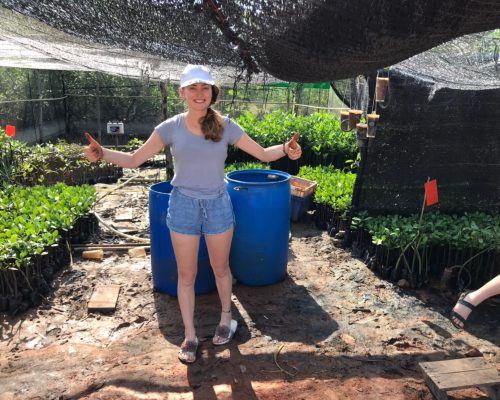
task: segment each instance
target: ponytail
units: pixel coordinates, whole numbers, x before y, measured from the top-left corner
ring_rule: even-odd
[[[216,111],[209,107],[205,116],[200,119],[201,128],[206,140],[211,140],[215,142],[219,142],[222,138],[224,127],[224,122],[222,117],[219,112]],[[219,89],[216,85],[212,85],[212,93],[211,106],[215,103],[218,97],[219,93]]]

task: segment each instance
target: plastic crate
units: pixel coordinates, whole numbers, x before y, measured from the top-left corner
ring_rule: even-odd
[[[291,179],[291,209],[290,218],[293,222],[297,222],[303,214],[308,211],[312,203],[313,195],[317,185],[316,181],[313,181],[293,176]]]

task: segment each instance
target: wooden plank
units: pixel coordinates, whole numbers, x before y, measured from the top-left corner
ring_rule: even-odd
[[[491,386],[500,383],[500,378],[499,373],[494,369],[492,368],[488,370],[471,371],[452,373],[440,374],[432,377],[433,380],[440,389],[445,390],[450,390],[461,389],[480,386]]]
[[[437,389],[445,391],[448,390],[454,390],[482,386],[492,386],[500,383],[500,373],[494,368],[488,365],[482,357],[466,358],[457,360],[453,360],[425,363],[420,363],[420,366],[428,378],[435,384]]]
[[[128,221],[133,220],[133,209],[131,208],[122,208],[117,211],[115,215],[114,221]]]
[[[430,362],[423,362],[419,364],[430,376],[434,373],[461,372],[472,370],[492,368],[487,363],[483,357],[470,357],[472,358],[467,358]]]
[[[120,289],[120,285],[108,285],[106,286],[97,286],[94,291],[88,303],[88,311],[111,311],[115,309]]]
[[[427,376],[426,375],[425,380],[425,381],[431,392],[435,398],[437,400],[447,400],[449,399],[447,394],[446,391],[440,389],[436,386],[432,380],[432,379]]]

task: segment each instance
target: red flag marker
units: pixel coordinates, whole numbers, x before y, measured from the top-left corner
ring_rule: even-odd
[[[426,206],[430,206],[434,204],[438,203],[438,196],[437,181],[438,180],[434,179],[429,181],[424,184],[426,200]]]
[[[16,127],[12,125],[6,125],[5,132],[6,132],[6,136],[10,137],[14,137],[16,133]]]

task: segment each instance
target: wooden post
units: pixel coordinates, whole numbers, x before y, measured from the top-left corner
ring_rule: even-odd
[[[38,114],[39,126],[39,144],[43,143],[43,101],[40,100],[38,103],[39,115]],[[40,71],[37,71],[37,80],[38,98],[41,99],[43,98],[42,93],[42,80]]]
[[[30,101],[29,104],[31,111],[33,121],[34,137],[34,142],[37,143],[41,143],[41,139],[38,134],[39,132],[37,125],[37,119],[35,113],[35,106],[34,101]],[[33,100],[32,83],[32,78],[30,77],[30,73],[28,69],[27,74],[27,76],[29,92],[29,98]],[[33,74],[34,78],[33,79],[36,77],[37,71],[38,70],[33,70]]]
[[[163,81],[160,82],[161,104],[162,121],[168,119],[168,91],[169,79],[167,79],[166,83]],[[165,150],[166,162],[166,180],[172,179],[174,174],[173,167],[173,159],[169,147],[165,147],[164,152]]]
[[[291,103],[290,98],[290,82],[287,87],[287,111],[290,112],[290,101]]]
[[[161,110],[162,120],[166,120],[168,116],[168,110],[167,105],[168,107],[168,95],[166,83],[163,81],[160,82],[161,103]],[[167,82],[168,84],[168,79]]]
[[[97,135],[99,143],[102,143],[101,122],[100,101],[100,89],[99,74],[100,73],[96,72],[96,121],[96,125]]]
[[[67,92],[65,79],[64,75],[64,71],[60,71],[60,76],[62,88],[62,93],[64,98],[63,100],[64,112],[65,132],[67,137],[69,136],[70,130],[69,123],[70,119],[69,114],[69,109],[67,99]]]
[[[298,83],[296,88],[294,92],[294,101],[292,110],[292,114],[295,114],[296,106],[296,104],[301,104],[303,103],[302,99],[303,91],[303,85],[300,83]],[[301,114],[306,116],[309,110],[307,109]],[[297,111],[297,115],[301,115],[300,108],[298,108]]]

